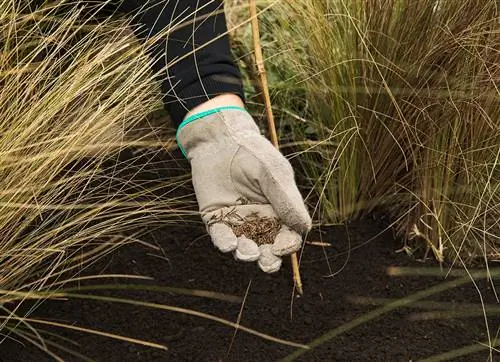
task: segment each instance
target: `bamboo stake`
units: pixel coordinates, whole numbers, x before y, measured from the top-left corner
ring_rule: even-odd
[[[272,144],[277,148],[279,148],[279,143],[276,130],[271,104],[267,80],[260,41],[260,36],[259,25],[257,15],[257,8],[255,0],[249,0],[252,29],[253,41],[257,71],[260,78],[261,86],[264,95],[265,105],[269,131]],[[303,290],[298,261],[297,253],[293,253],[291,256],[293,275],[295,286],[299,294],[303,295]]]

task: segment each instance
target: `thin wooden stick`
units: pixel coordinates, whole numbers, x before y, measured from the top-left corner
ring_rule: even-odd
[[[260,76],[261,88],[264,94],[265,105],[271,141],[276,148],[279,148],[279,144],[272,110],[268,85],[260,42],[260,36],[259,25],[257,15],[257,8],[255,0],[249,0],[253,40],[255,56],[255,61],[257,68],[258,75]],[[294,282],[298,293],[302,296],[303,290],[298,260],[297,253],[292,253],[291,258]]]

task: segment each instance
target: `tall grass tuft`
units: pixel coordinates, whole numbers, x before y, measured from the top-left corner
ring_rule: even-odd
[[[460,258],[463,263],[482,257],[499,259],[500,181],[498,167],[500,152],[500,108],[498,84],[500,78],[499,9],[496,0],[386,0],[380,1],[302,0],[294,2],[279,2],[262,16],[263,27],[269,35],[266,48],[267,64],[272,73],[275,106],[282,109],[281,135],[292,147],[286,150],[300,165],[304,185],[311,191],[308,199],[317,207],[317,217],[324,223],[340,223],[380,209],[391,215],[398,231],[408,239],[419,239],[439,261]]]
[[[158,108],[160,100],[146,45],[138,43],[131,34],[125,20],[96,19],[103,2],[82,7],[64,1],[46,2],[44,6],[32,7],[29,1],[0,0],[0,171],[0,310],[0,341],[15,329],[23,301],[32,298],[49,298],[89,264],[120,246],[132,241],[143,229],[177,219],[181,213],[188,214],[191,206],[188,202],[155,192],[162,187],[161,179],[153,186],[136,182],[135,173],[143,166],[130,170],[129,161],[120,157],[120,151],[146,140],[135,136],[133,130]]]

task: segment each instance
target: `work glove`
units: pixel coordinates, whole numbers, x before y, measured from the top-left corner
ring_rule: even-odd
[[[288,161],[260,132],[252,117],[241,107],[221,107],[186,118],[177,130],[177,140],[182,152],[189,159],[192,169],[192,179],[201,215],[214,245],[223,253],[233,252],[236,259],[243,261],[256,261],[262,270],[269,273],[278,271],[282,263],[281,256],[300,250],[302,242],[302,235],[310,230],[312,222],[301,195],[295,183],[293,169]],[[268,239],[264,244],[261,239]]]

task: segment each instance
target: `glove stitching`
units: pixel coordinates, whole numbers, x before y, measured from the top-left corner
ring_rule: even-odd
[[[236,156],[236,155],[241,148],[241,145],[237,143],[237,147],[230,160],[229,165],[229,174],[231,181],[231,185],[232,183],[234,190],[235,188],[236,193],[243,196],[243,193],[235,182],[233,176],[233,164],[235,160]],[[238,201],[237,199],[236,202]]]

